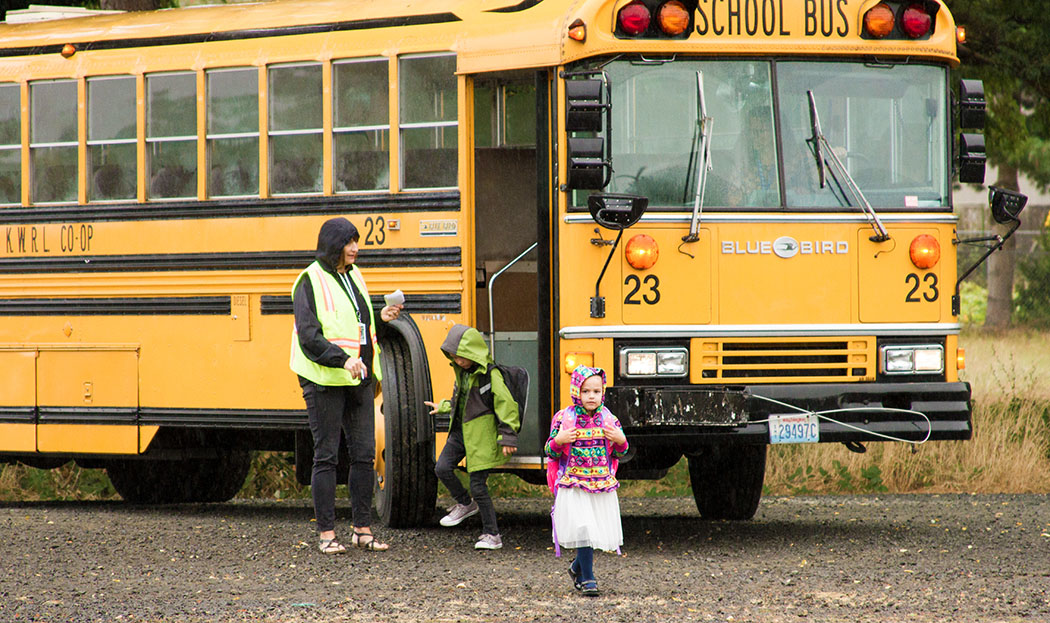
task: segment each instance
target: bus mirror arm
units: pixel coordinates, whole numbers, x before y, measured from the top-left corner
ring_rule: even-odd
[[[961,310],[960,287],[961,283],[994,252],[1002,248],[1005,242],[1014,234],[1021,224],[1019,215],[1027,202],[1027,196],[1021,193],[993,186],[989,186],[989,201],[993,217],[996,222],[1002,224],[1011,224],[1011,228],[1005,234],[953,240],[953,245],[970,244],[993,243],[986,246],[985,252],[957,279],[952,298],[952,316],[958,316]]]
[[[811,139],[817,161],[821,189],[826,185],[825,165],[830,168],[832,176],[839,181],[844,181],[843,185],[854,197],[855,202],[865,214],[875,233],[868,238],[875,243],[889,241],[890,236],[881,221],[865,196],[822,132],[814,96],[812,91],[807,91],[813,135]]]
[[[595,289],[595,295],[590,300],[590,316],[593,318],[605,318],[605,298],[600,295],[600,285],[611,259],[615,253],[623,233],[623,229],[620,229],[613,243],[608,256],[596,282]]]

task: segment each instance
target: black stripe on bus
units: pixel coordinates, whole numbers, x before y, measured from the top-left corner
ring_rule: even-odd
[[[317,24],[200,33],[162,37],[131,38],[95,41],[67,41],[59,44],[0,49],[0,57],[58,54],[67,43],[71,43],[78,51],[123,49],[128,48],[202,43],[251,39],[281,36],[304,35],[333,32],[387,28],[448,23],[461,21],[459,17],[451,12],[346,21]]]
[[[544,0],[523,0],[515,5],[492,9],[486,12],[501,13],[511,13],[523,11],[531,8],[539,4]]]
[[[167,297],[117,298],[46,298],[24,299],[0,299],[0,316],[69,316],[142,315],[229,315],[231,311],[231,303],[229,295],[218,297]]]
[[[36,411],[35,407],[22,407],[4,406],[0,408],[0,424],[7,424],[11,423],[24,424],[30,424],[35,423],[36,415]]]
[[[148,203],[104,203],[57,205],[40,205],[28,207],[5,207],[0,210],[0,218],[3,224],[92,222],[105,221],[132,221],[219,218],[255,218],[267,216],[308,216],[337,214],[351,216],[357,213],[378,213],[434,211],[457,211],[461,208],[458,190],[414,193],[345,195],[314,197],[285,197],[266,199],[252,198],[174,201],[156,201]]]
[[[262,270],[305,269],[314,259],[316,251],[263,251],[255,252],[176,254],[110,255],[47,257],[28,257],[0,258],[0,274],[21,274],[47,272],[77,273],[230,270]],[[365,248],[357,261],[357,265],[365,268],[388,267],[460,266],[461,252],[460,247],[437,247],[433,248],[405,248],[385,249]]]
[[[143,425],[186,427],[292,429],[308,429],[308,422],[305,410],[261,410],[162,408],[140,408],[138,424]]]
[[[438,313],[457,314],[461,312],[461,296],[457,293],[451,294],[405,294],[405,310],[411,313]],[[262,315],[289,315],[293,314],[292,300],[290,296],[278,296],[265,295],[261,296],[260,310]],[[377,310],[386,304],[381,296],[371,298],[373,308]]]
[[[133,425],[137,423],[138,409],[133,407],[122,408],[118,407],[55,407],[41,406],[37,408],[39,417],[38,424],[116,425]]]

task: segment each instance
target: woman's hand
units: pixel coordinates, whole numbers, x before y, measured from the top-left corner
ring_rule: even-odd
[[[626,437],[621,428],[617,426],[611,421],[605,421],[602,426],[605,436],[613,445],[620,446],[624,445],[627,442]]]
[[[354,379],[363,379],[367,374],[367,368],[362,359],[352,357],[347,359],[343,366],[351,375]]]
[[[390,322],[398,318],[400,313],[403,308],[403,305],[388,305],[383,307],[380,313],[381,317],[384,322]]]

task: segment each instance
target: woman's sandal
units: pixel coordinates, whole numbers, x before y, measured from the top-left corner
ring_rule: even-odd
[[[319,546],[320,551],[324,554],[342,554],[348,550],[334,538],[331,539],[320,539]]]
[[[573,569],[572,565],[569,565],[568,573],[573,581],[574,589],[578,591],[581,591],[583,587],[582,583],[579,581],[577,573]]]
[[[354,528],[352,539],[352,543],[355,547],[375,551],[385,551],[389,549],[389,544],[378,542],[372,533],[361,532]]]

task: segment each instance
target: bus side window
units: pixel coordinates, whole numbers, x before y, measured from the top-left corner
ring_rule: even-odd
[[[401,111],[402,179],[404,188],[439,188],[456,186],[458,173],[457,158],[457,94],[456,59],[454,55],[443,54],[400,57],[399,101]]]
[[[207,142],[209,170],[209,196],[257,196],[259,192],[259,153],[258,70],[254,67],[207,70],[206,75]]]
[[[150,198],[195,198],[197,194],[197,78],[194,72],[146,74],[146,125],[148,194]]]
[[[132,76],[105,76],[87,78],[88,166],[88,197],[89,201],[132,200],[136,198],[137,139],[136,115],[136,78]]]
[[[18,84],[0,84],[0,204],[17,204],[21,202],[21,117],[20,88]]]
[[[30,82],[30,157],[31,201],[35,203],[74,202],[78,200],[77,185],[78,118],[77,113],[77,82],[73,80],[43,80]]]
[[[322,189],[322,67],[320,63],[269,66],[268,70],[269,86],[268,102],[269,124],[270,191],[274,194],[307,193],[320,193]]]
[[[333,61],[333,114],[334,172],[336,192],[382,190],[389,189],[389,62],[386,58]]]

